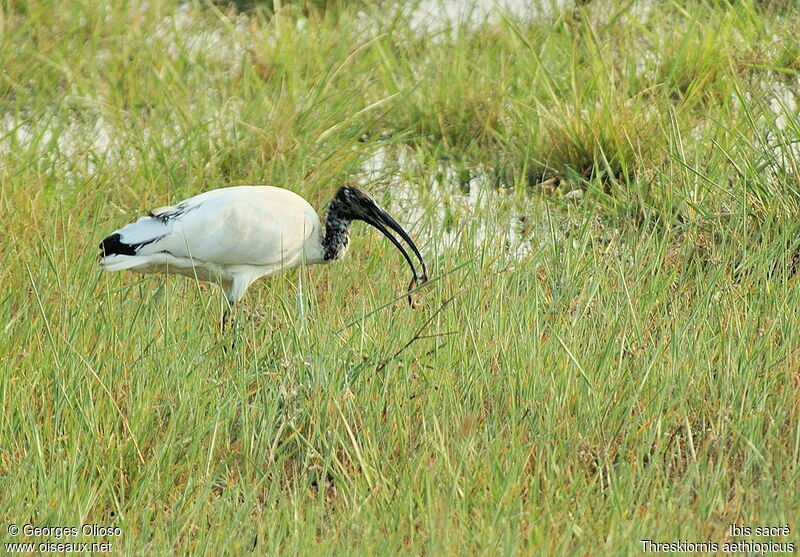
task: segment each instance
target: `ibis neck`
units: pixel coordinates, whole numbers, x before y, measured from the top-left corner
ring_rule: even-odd
[[[332,206],[326,218],[325,231],[325,235],[322,242],[324,261],[329,262],[339,259],[345,255],[349,242],[349,235],[348,230],[351,220],[340,217]]]

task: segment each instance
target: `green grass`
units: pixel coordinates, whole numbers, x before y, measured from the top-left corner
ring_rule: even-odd
[[[728,525],[790,525],[792,535],[769,540],[800,544],[800,288],[792,275],[800,196],[797,10],[791,2],[591,2],[521,21],[512,17],[425,34],[392,4],[297,3],[240,14],[204,3],[70,2],[0,1],[0,399],[0,524],[3,542],[51,540],[7,535],[7,525],[70,526],[93,523],[122,529],[112,549],[129,553],[186,552],[293,554],[635,554],[642,539],[728,542]],[[419,309],[409,310],[403,297],[408,271],[390,244],[363,226],[356,226],[349,257],[333,266],[295,270],[252,287],[240,309],[236,332],[218,333],[222,298],[214,288],[177,277],[100,273],[95,248],[102,236],[151,209],[224,184],[272,183],[298,191],[321,210],[337,187],[360,179],[409,229],[428,260],[434,280],[418,292]],[[361,169],[380,150],[389,162],[370,178]],[[298,318],[297,293],[301,283],[306,319]]]

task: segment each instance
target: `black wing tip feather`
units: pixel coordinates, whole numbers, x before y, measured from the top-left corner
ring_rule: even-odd
[[[151,244],[163,238],[166,234],[160,235],[139,243],[129,244],[122,242],[120,233],[115,233],[103,239],[99,245],[100,253],[100,259],[114,255],[127,255],[132,256],[137,255],[137,251],[144,246]],[[170,210],[155,214],[151,211],[147,212],[147,216],[164,224],[171,220],[179,218],[190,211],[196,209],[202,205],[202,203],[190,206],[185,203],[180,203]]]
[[[136,249],[138,246],[126,244],[121,241],[121,236],[118,232],[103,239],[99,245],[101,258],[113,255],[136,255]]]

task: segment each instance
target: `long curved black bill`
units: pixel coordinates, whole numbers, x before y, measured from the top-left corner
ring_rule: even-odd
[[[376,228],[388,238],[394,244],[404,257],[412,270],[412,278],[408,288],[408,300],[411,307],[415,307],[412,299],[410,293],[418,283],[425,283],[428,279],[427,269],[423,259],[416,245],[403,228],[387,213],[375,204],[368,218],[363,218],[364,221]],[[419,260],[422,267],[422,276],[418,275],[415,267],[408,253],[397,239],[386,229],[388,227],[395,231],[409,246]]]

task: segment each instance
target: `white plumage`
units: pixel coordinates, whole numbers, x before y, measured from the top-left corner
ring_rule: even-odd
[[[397,246],[411,267],[413,274],[411,289],[418,279],[427,280],[425,264],[417,248],[402,228],[364,192],[352,186],[342,186],[331,202],[324,230],[315,211],[307,201],[292,191],[272,186],[239,186],[213,190],[189,198],[173,206],[160,208],[112,233],[101,242],[100,264],[107,271],[129,270],[141,273],[175,273],[220,284],[231,306],[240,300],[249,286],[258,279],[301,264],[314,264],[331,262],[343,256],[348,245],[348,228],[352,220],[362,220],[376,227]],[[420,278],[408,254],[388,229],[394,230],[407,242],[422,264],[423,273]]]

